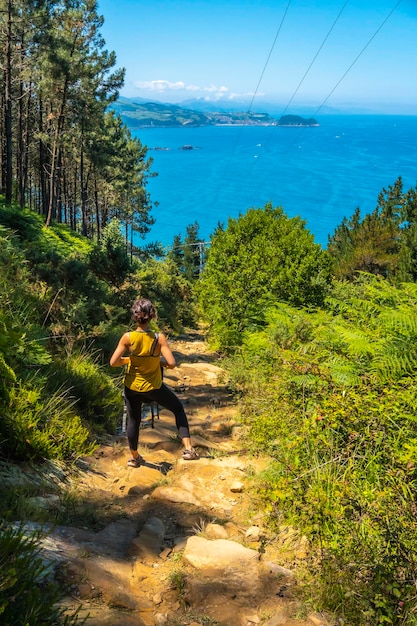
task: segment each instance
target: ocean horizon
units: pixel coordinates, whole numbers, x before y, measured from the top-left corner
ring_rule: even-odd
[[[362,216],[375,210],[380,193],[402,176],[404,192],[417,185],[417,116],[383,115],[316,115],[319,127],[239,126],[217,126],[173,128],[144,128],[131,131],[148,149],[148,156],[154,160],[150,171],[159,174],[148,181],[147,188],[154,206],[151,213],[156,221],[144,240],[136,238],[135,245],[158,241],[165,247],[170,247],[176,234],[183,239],[188,225],[198,222],[200,238],[207,242],[219,223],[227,225],[228,218],[236,218],[252,207],[264,207],[269,201],[274,206],[280,206],[288,217],[300,216],[317,243],[326,248],[328,239],[345,217],[349,218],[359,206]]]

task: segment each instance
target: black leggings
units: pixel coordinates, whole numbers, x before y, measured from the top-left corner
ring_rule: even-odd
[[[136,392],[124,386],[123,394],[126,404],[128,414],[127,431],[127,436],[130,449],[136,451],[138,446],[141,417],[142,404],[147,404],[152,401],[156,402],[166,409],[174,413],[179,436],[182,439],[189,437],[189,424],[182,403],[174,393],[163,382],[161,387],[147,392]]]

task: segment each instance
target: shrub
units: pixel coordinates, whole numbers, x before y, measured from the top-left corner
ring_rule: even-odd
[[[331,261],[327,253],[323,251],[305,227],[305,223],[298,218],[288,218],[280,207],[275,208],[269,203],[262,209],[251,209],[237,219],[229,219],[227,229],[219,228],[213,237],[199,287],[199,302],[202,314],[210,324],[210,337],[214,346],[223,350],[232,351],[242,343],[242,332],[265,321],[265,308],[272,303],[287,302],[295,306],[316,306],[323,303],[331,277]]]
[[[1,448],[3,455],[17,461],[29,460],[36,461],[55,458],[69,460],[74,460],[83,455],[91,454],[95,446],[92,442],[89,431],[83,426],[80,418],[74,411],[74,401],[69,398],[67,393],[60,391],[49,393],[35,377],[34,379],[25,383],[19,382],[11,387],[9,403],[0,422],[0,428]]]
[[[172,258],[161,262],[150,260],[136,271],[137,280],[140,284],[140,295],[153,301],[157,309],[158,315],[158,323],[162,329],[180,332],[183,325],[189,325],[195,322],[196,318],[194,301],[192,288],[190,284],[180,273]]]
[[[121,390],[117,386],[114,379],[105,373],[103,366],[98,363],[99,354],[95,358],[84,348],[65,353],[56,358],[49,368],[48,375],[48,388],[57,393],[62,389],[66,389],[82,419],[90,425],[95,432],[105,431],[114,434],[121,409]]]

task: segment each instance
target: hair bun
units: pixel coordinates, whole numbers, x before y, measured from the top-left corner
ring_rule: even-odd
[[[132,320],[138,323],[146,323],[156,317],[156,310],[154,306],[150,300],[143,298],[138,298],[134,303],[131,309]]]

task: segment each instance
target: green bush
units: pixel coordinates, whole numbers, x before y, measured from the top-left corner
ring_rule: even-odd
[[[73,402],[77,412],[93,431],[114,433],[120,415],[122,402],[121,395],[121,389],[115,383],[115,379],[106,373],[104,367],[98,361],[99,355],[94,359],[87,349],[81,349],[68,353],[64,353],[55,359],[48,371],[48,388],[57,393],[62,389],[66,389]]]
[[[150,260],[138,268],[135,274],[140,285],[140,292],[136,297],[142,296],[150,299],[155,305],[157,309],[159,327],[168,331],[181,332],[183,325],[192,325],[196,320],[195,305],[193,291],[190,283],[182,276],[173,260],[169,258],[161,262]]]
[[[319,245],[314,243],[314,238],[305,227],[305,223],[298,218],[288,218],[280,207],[273,208],[269,202],[264,208],[251,209],[237,219],[229,219],[227,229],[219,228],[212,238],[207,260],[198,288],[201,313],[210,325],[210,338],[215,348],[231,352],[242,343],[242,337],[245,330],[265,322],[265,309],[277,302],[287,302],[294,306],[317,306],[323,304],[331,279],[331,261],[329,255]]]
[[[127,251],[126,241],[121,232],[121,221],[114,217],[104,228],[99,242],[93,246],[89,256],[89,261],[91,269],[100,277],[110,284],[116,286],[120,286],[132,270],[132,265],[129,257]]]
[[[11,458],[16,461],[39,461],[55,458],[72,461],[83,455],[91,454],[95,447],[89,431],[84,427],[79,416],[74,409],[74,400],[70,399],[67,393],[60,391],[49,393],[35,377],[32,381],[27,381],[24,385],[21,381],[10,388],[8,405],[5,409],[0,424],[0,448],[4,457]]]

